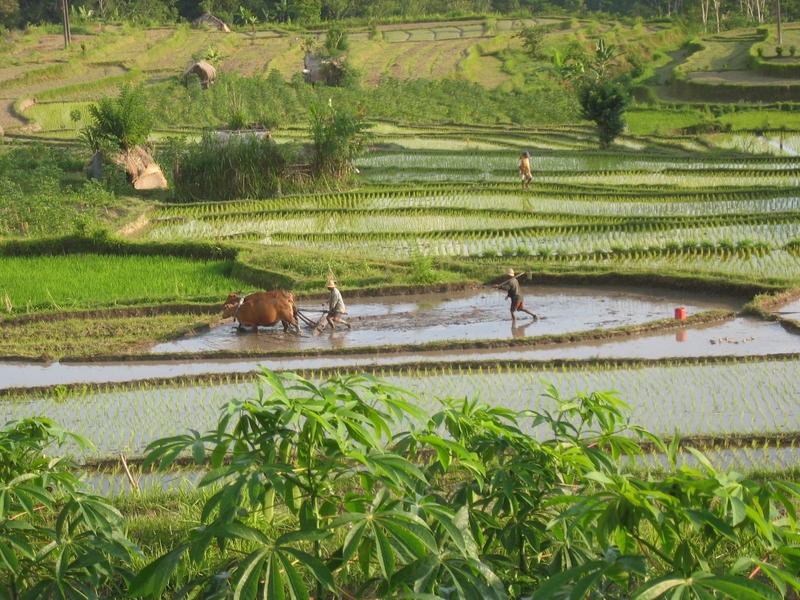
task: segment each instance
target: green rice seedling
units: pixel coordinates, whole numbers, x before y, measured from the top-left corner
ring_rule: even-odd
[[[3,257],[4,284],[14,306],[31,310],[57,310],[180,300],[201,300],[214,301],[241,284],[228,276],[232,267],[231,261],[200,261],[164,256],[124,256],[80,254],[56,256]]]

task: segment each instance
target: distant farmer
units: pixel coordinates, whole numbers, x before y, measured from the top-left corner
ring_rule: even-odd
[[[351,325],[340,316],[348,314],[340,291],[337,288],[334,279],[329,279],[325,285],[330,291],[328,303],[328,312],[325,319],[332,329],[336,329],[334,322],[344,324],[349,330]],[[321,329],[324,329],[324,323]]]
[[[527,188],[532,180],[532,177],[530,161],[530,153],[526,151],[520,156],[519,163],[519,170],[522,187],[523,189]]]
[[[527,310],[524,305],[519,283],[517,278],[525,273],[515,274],[513,269],[509,268],[505,274],[510,278],[503,283],[495,286],[499,289],[507,290],[507,294],[506,298],[509,298],[511,302],[510,309],[512,322],[516,321],[515,311],[521,311],[527,313],[536,321],[539,321],[539,316]]]

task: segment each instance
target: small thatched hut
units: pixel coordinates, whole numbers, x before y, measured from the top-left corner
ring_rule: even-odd
[[[345,71],[343,65],[346,57],[332,58],[324,58],[314,53],[306,53],[304,57],[304,70],[303,68],[304,79],[306,83],[313,83],[322,82],[328,85],[339,85],[344,77]]]
[[[139,146],[137,146],[132,149],[125,152],[115,157],[115,161],[126,169],[129,179],[135,189],[139,190],[162,189],[166,189],[168,184],[160,168],[155,162],[149,149]]]
[[[183,80],[186,84],[191,73],[197,75],[200,80],[202,87],[206,88],[213,83],[216,77],[216,69],[211,64],[206,61],[201,60],[194,63],[183,72]]]
[[[224,32],[229,32],[231,31],[228,25],[223,21],[217,17],[209,13],[205,13],[193,21],[193,26],[198,27],[204,26]]]

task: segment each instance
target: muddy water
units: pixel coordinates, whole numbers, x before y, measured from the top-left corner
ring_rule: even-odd
[[[701,295],[670,291],[649,292],[633,288],[578,288],[532,286],[524,289],[526,307],[543,318],[533,325],[528,315],[519,312],[516,328],[511,327],[509,304],[503,292],[488,287],[446,294],[409,295],[347,302],[352,329],[325,330],[319,335],[313,335],[307,327],[301,336],[285,333],[280,326],[239,333],[233,323],[226,323],[201,335],[154,346],[152,352],[198,352],[214,350],[233,350],[256,351],[321,349],[399,344],[419,344],[438,341],[489,339],[504,339],[610,328],[672,317],[676,306],[685,306],[690,314],[714,308],[738,308],[742,303],[729,298],[709,299]],[[322,316],[322,307],[304,304],[315,322]]]
[[[649,358],[723,356],[756,356],[800,352],[800,336],[789,333],[780,324],[749,317],[740,317],[724,323],[692,327],[681,330],[643,336],[636,336],[614,341],[502,349],[438,352],[352,355],[337,357],[316,357],[246,360],[102,363],[91,364],[55,363],[49,365],[22,363],[0,363],[0,388],[95,382],[117,382],[207,373],[229,373],[254,371],[260,365],[277,370],[288,370],[373,365],[384,366],[431,361],[534,360],[606,358]]]
[[[796,300],[777,309],[773,313],[779,315],[787,319],[796,321],[800,321],[800,300]]]

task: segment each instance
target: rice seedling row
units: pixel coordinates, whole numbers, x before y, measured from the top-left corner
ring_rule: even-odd
[[[763,223],[752,215],[731,215],[725,220],[714,218],[703,224],[701,217],[679,221],[675,220],[636,222],[627,221],[612,224],[596,223],[562,223],[555,225],[535,225],[509,229],[484,229],[427,231],[423,228],[409,231],[392,230],[378,231],[338,231],[332,232],[316,230],[306,233],[281,231],[272,233],[272,240],[284,242],[304,242],[317,243],[335,241],[342,239],[357,243],[374,241],[379,242],[398,240],[438,240],[449,238],[536,240],[547,238],[572,252],[590,249],[605,249],[610,244],[621,244],[628,247],[636,245],[662,245],[668,242],[707,241],[727,240],[736,243],[743,240],[758,242],[762,241],[782,246],[800,237],[800,225],[795,216],[782,216],[775,214],[770,218],[773,222]],[[242,220],[243,227],[250,221]],[[728,225],[723,223],[734,221]],[[735,224],[741,218],[741,223]]]
[[[510,364],[504,367],[443,367],[423,370],[387,371],[378,375],[394,385],[417,390],[419,405],[427,410],[434,410],[440,397],[468,397],[518,410],[529,408],[555,410],[556,406],[543,396],[546,383],[554,384],[566,398],[579,391],[616,390],[632,407],[632,421],[662,435],[669,436],[676,430],[686,436],[745,434],[800,431],[800,409],[797,404],[797,382],[800,378],[800,360],[764,361],[613,369],[593,368],[578,370],[563,368],[533,370],[523,365]],[[139,455],[147,444],[157,438],[182,433],[189,429],[203,430],[215,426],[220,410],[232,399],[252,395],[253,386],[248,376],[231,376],[229,382],[216,385],[195,383],[161,387],[142,382],[134,385],[112,387],[100,392],[87,390],[67,391],[57,389],[48,396],[4,398],[0,404],[0,420],[7,421],[41,413],[54,419],[68,429],[85,435],[96,444],[95,456],[109,456],[123,452],[130,455]]]
[[[488,208],[515,210],[529,210],[536,207],[539,201],[558,201],[579,203],[575,207],[585,206],[590,215],[595,203],[615,205],[645,203],[657,207],[663,204],[719,202],[736,202],[748,200],[770,200],[786,202],[786,210],[791,210],[800,197],[792,190],[778,190],[766,188],[754,188],[739,190],[720,190],[716,188],[705,192],[661,193],[641,190],[632,193],[629,189],[595,189],[590,193],[582,186],[573,187],[558,185],[533,187],[531,193],[521,193],[518,186],[493,186],[477,189],[474,185],[462,186],[448,184],[444,186],[428,186],[421,188],[401,188],[359,191],[322,195],[289,196],[276,199],[252,200],[182,204],[162,204],[152,213],[155,219],[247,212],[330,208],[335,209],[380,209],[425,206]],[[618,209],[623,212],[630,208],[623,206]]]
[[[573,174],[552,171],[547,174],[540,172],[534,172],[534,183],[556,183],[605,185],[650,186],[654,189],[668,187],[694,188],[719,186],[752,187],[756,176],[758,184],[768,186],[797,187],[800,183],[800,171],[783,171],[758,174],[754,172],[735,171],[725,174],[695,174],[699,171],[680,173],[637,171],[586,172]],[[493,182],[508,181],[516,178],[516,171],[512,168],[496,171],[464,168],[456,170],[427,169],[400,170],[392,169],[365,169],[363,175],[369,181],[378,183],[425,182]]]
[[[688,172],[701,171],[713,173],[725,173],[732,170],[761,172],[795,170],[800,168],[800,163],[797,159],[759,158],[735,159],[706,159],[663,157],[640,157],[621,154],[592,155],[584,156],[565,153],[561,155],[535,155],[530,158],[533,172],[561,172],[572,173],[589,171],[604,173],[616,172],[661,171]],[[458,153],[452,151],[436,152],[427,151],[410,153],[402,151],[386,152],[373,152],[357,160],[358,168],[384,168],[446,170],[462,168],[485,171],[514,170],[516,166],[516,157],[505,150],[498,151],[484,150],[479,152],[469,150]]]

